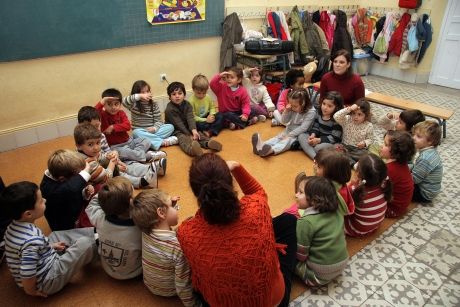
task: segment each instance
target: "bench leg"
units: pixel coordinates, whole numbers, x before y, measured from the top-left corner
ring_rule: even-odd
[[[442,125],[442,130],[443,138],[446,138],[447,128],[447,123],[445,119],[443,120],[442,120],[439,118],[437,119],[440,125],[441,127]]]

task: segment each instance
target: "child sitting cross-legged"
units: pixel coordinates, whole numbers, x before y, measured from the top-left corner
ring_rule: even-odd
[[[170,99],[165,111],[165,118],[166,122],[171,124],[175,127],[174,135],[178,137],[180,149],[190,156],[198,156],[203,153],[202,148],[213,149],[211,150],[220,151],[222,147],[221,143],[212,139],[202,132],[197,131],[192,105],[185,99],[185,87],[183,83],[177,82],[173,82],[167,86],[167,93]]]
[[[142,273],[141,258],[141,232],[130,217],[129,210],[130,204],[132,200],[133,187],[127,178],[120,177],[116,177],[108,180],[102,187],[99,192],[90,202],[85,211],[90,221],[95,227],[99,237],[99,244],[98,248],[103,269],[107,274],[116,279],[129,279],[138,276]]]
[[[265,122],[266,118],[272,118],[275,107],[270,96],[266,87],[263,83],[263,77],[264,73],[262,68],[254,67],[253,68],[245,69],[244,71],[243,86],[247,89],[250,99],[251,112],[250,115],[249,124],[254,124],[258,122]]]
[[[0,197],[2,208],[12,220],[5,233],[6,252],[6,260],[10,271],[17,285],[23,289],[27,295],[46,297],[61,290],[82,267],[92,261],[96,253],[96,244],[94,236],[94,228],[84,228],[53,232],[47,238],[34,223],[38,219],[44,215],[46,201],[35,183],[24,181],[22,182],[14,183],[5,188]]]
[[[180,197],[176,196],[172,197],[160,190],[143,191],[135,197],[130,209],[131,215],[135,223],[142,231],[142,263],[144,283],[151,292],[156,295],[168,297],[178,295],[185,306],[201,306],[200,301],[196,297],[193,292],[190,269],[177,238],[176,233],[172,228],[178,224],[178,214],[179,206],[177,203]]]
[[[40,189],[43,196],[47,201],[47,205],[44,214],[52,231],[73,229],[76,225],[77,220],[86,200],[94,193],[94,187],[87,184],[91,177],[90,173],[91,167],[79,153],[70,150],[60,149],[53,152],[48,159],[47,164],[48,168],[45,172],[40,185]]]

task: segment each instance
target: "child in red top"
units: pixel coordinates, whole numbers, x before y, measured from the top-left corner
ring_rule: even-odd
[[[381,150],[380,155],[383,159],[387,159],[387,164],[388,176],[393,185],[393,197],[392,201],[388,203],[386,217],[399,217],[405,214],[411,201],[414,187],[413,179],[409,168],[408,163],[412,158],[415,153],[415,147],[414,142],[411,136],[408,132],[400,131],[393,131],[389,130],[384,137],[384,144]]]
[[[228,125],[229,129],[233,130],[237,128],[242,129],[248,125],[248,119],[251,111],[250,104],[250,98],[246,88],[242,87],[243,73],[242,68],[234,67],[228,68],[228,70],[214,76],[210,83],[210,87],[217,97],[218,105],[218,112],[222,114],[225,122],[224,125]]]
[[[350,236],[363,236],[373,232],[378,228],[384,219],[387,208],[387,201],[390,201],[392,194],[392,185],[387,176],[387,169],[385,164],[381,158],[373,154],[361,156],[358,162],[358,167],[356,171],[358,182],[349,184],[356,207],[355,212],[351,215],[345,216],[345,233]]]
[[[126,114],[121,108],[122,94],[116,89],[111,88],[106,90],[102,93],[102,98],[95,106],[100,115],[101,123],[101,129],[106,137],[111,149],[118,151],[120,160],[126,160],[143,162],[151,160],[155,156],[154,152],[149,151],[150,145],[150,141],[144,138],[132,138],[128,133],[131,129],[131,124]]]

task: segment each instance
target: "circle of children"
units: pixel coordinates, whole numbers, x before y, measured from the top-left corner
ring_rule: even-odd
[[[117,89],[106,89],[96,107],[84,106],[78,113],[78,124],[74,132],[77,151],[57,150],[49,157],[48,166],[40,186],[30,182],[14,183],[5,188],[1,195],[2,206],[12,220],[5,233],[6,261],[17,284],[29,295],[46,296],[58,292],[81,267],[91,261],[98,251],[103,270],[114,279],[128,279],[143,275],[145,285],[154,294],[164,296],[178,295],[186,306],[205,304],[196,295],[203,287],[190,269],[173,226],[177,225],[178,197],[172,197],[157,189],[144,190],[133,199],[133,188],[158,188],[158,177],[166,174],[167,158],[161,147],[177,144],[189,156],[201,156],[204,148],[219,152],[223,146],[213,138],[224,128],[237,130],[271,117],[272,125],[285,125],[285,130],[265,142],[257,132],[252,137],[253,153],[261,157],[280,154],[285,151],[300,148],[314,161],[315,177],[301,173],[295,178],[296,203],[284,211],[297,217],[296,228],[297,249],[294,272],[309,286],[325,285],[342,272],[348,260],[345,236],[364,236],[375,231],[386,217],[399,217],[405,214],[410,201],[428,203],[440,192],[442,165],[437,149],[441,138],[439,123],[427,120],[419,110],[406,110],[399,114],[388,113],[373,122],[387,129],[382,146],[375,143],[369,103],[362,97],[346,107],[338,91],[328,91],[315,109],[304,86],[304,76],[301,70],[290,69],[286,77],[286,85],[275,107],[263,83],[263,73],[259,68],[245,69],[232,67],[208,80],[201,73],[192,79],[193,96],[187,102],[184,84],[172,81],[167,90],[170,100],[166,108],[164,121],[146,81],[135,81],[130,96],[123,98]],[[53,232],[48,238],[32,223],[44,214]],[[217,107],[207,93],[209,86],[217,97]],[[349,183],[353,166],[356,171],[356,180]],[[131,112],[130,122],[121,105]],[[239,267],[230,267],[228,272],[240,272]],[[418,158],[412,163],[416,148],[419,152]]]

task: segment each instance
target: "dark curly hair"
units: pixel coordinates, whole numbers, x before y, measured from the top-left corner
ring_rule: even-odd
[[[319,150],[315,157],[315,161],[319,166],[323,168],[323,176],[328,179],[336,182],[342,185],[346,184],[350,180],[351,176],[351,168],[349,160],[346,155],[342,153],[337,151],[332,147],[330,148],[326,148]]]
[[[185,87],[185,86],[183,83],[175,81],[170,83],[167,88],[167,93],[170,98],[173,92],[174,93],[176,91],[181,90],[184,95],[186,94]]]
[[[233,178],[229,169],[225,161],[219,156],[213,153],[207,153],[193,159],[192,163],[189,170],[189,182],[194,195],[197,197],[199,206],[205,220],[210,224],[224,225],[229,224],[237,220],[240,215],[240,205],[239,200],[233,186]]]
[[[405,110],[400,113],[399,117],[401,121],[405,123],[406,129],[406,131],[411,132],[414,125],[420,122],[421,122],[425,121],[425,117],[421,111],[419,110]]]
[[[358,105],[360,111],[364,113],[365,115],[365,120],[370,121],[371,119],[371,108],[369,103],[365,98],[361,98],[354,102],[354,104]]]
[[[411,161],[416,151],[414,142],[412,138],[411,134],[405,131],[395,131],[389,130],[385,135],[389,142],[390,152],[391,158],[396,160],[399,163],[406,164]]]
[[[307,202],[310,206],[317,210],[321,213],[328,212],[335,212],[338,208],[338,199],[336,190],[332,182],[324,177],[311,176],[306,178],[305,188],[304,189]]]
[[[285,82],[286,88],[290,88],[296,83],[298,78],[304,78],[304,75],[302,70],[295,69],[291,69],[286,73]]]

